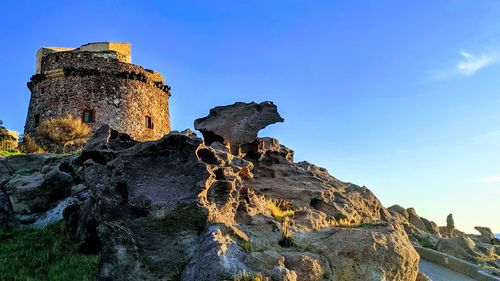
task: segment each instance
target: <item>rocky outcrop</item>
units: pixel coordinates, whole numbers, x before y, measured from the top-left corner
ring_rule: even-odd
[[[447,228],[449,233],[448,235],[449,237],[453,237],[453,230],[455,229],[455,225],[453,215],[451,214],[449,214],[446,219],[446,228]]]
[[[436,236],[436,239],[440,237],[439,227],[436,223],[425,218],[419,216],[414,208],[410,208],[406,209],[399,205],[394,205],[388,208],[387,208],[392,214],[397,216],[404,227],[406,232],[412,237],[420,237],[418,238],[426,237],[430,234]]]
[[[202,133],[206,143],[210,144],[215,141],[225,144],[229,144],[233,146],[237,146],[254,142],[257,137],[258,131],[266,127],[271,124],[278,122],[283,122],[284,120],[279,114],[276,106],[271,102],[253,103],[245,103],[240,102],[227,106],[219,106],[211,109],[209,115],[206,117],[195,120],[194,127]]]
[[[500,255],[498,254],[500,246],[496,246],[496,239],[490,229],[486,227],[474,227],[481,235],[466,234],[455,228],[454,218],[450,213],[447,218],[447,226],[439,226],[435,223],[419,216],[413,208],[406,209],[398,205],[394,205],[387,209],[397,218],[414,245],[435,250],[478,265],[482,267],[489,273],[500,277]]]
[[[417,275],[415,269],[418,265],[419,258],[415,253],[414,248],[405,246],[410,243],[403,230],[393,226],[368,226],[352,228],[328,229],[306,235],[297,243],[306,244],[317,253],[324,255],[328,260],[332,269],[332,280],[415,280]],[[384,263],[383,267],[379,266]]]
[[[437,250],[465,260],[473,261],[477,258],[478,254],[474,251],[475,245],[474,241],[470,238],[466,237],[453,237],[455,238],[445,239],[441,240],[437,247]]]
[[[0,174],[0,216],[4,225],[9,224],[31,224],[35,226],[44,226],[52,221],[62,220],[62,212],[64,208],[76,202],[80,202],[83,195],[79,192],[72,192],[72,187],[78,184],[79,180],[70,164],[72,157],[66,157],[46,154],[48,155],[24,155],[14,156],[1,160],[0,167],[4,166],[4,170]]]
[[[200,139],[192,131],[172,132],[158,141],[141,143],[106,126],[99,129],[78,157],[69,159],[59,159],[59,163],[46,169],[34,169],[31,174],[37,181],[39,189],[51,174],[66,173],[72,177],[71,184],[61,183],[69,197],[78,199],[65,206],[63,213],[69,232],[83,253],[101,252],[101,263],[99,275],[100,280],[231,280],[245,272],[252,275],[257,274],[276,280],[416,280],[419,258],[405,232],[400,219],[386,209],[368,188],[340,181],[329,174],[327,170],[306,162],[294,163],[292,151],[271,138],[257,138],[257,130],[278,117],[274,104],[237,104],[212,110],[214,117],[234,114],[231,122],[213,121],[213,128],[204,132],[205,140]],[[65,200],[46,203],[55,214]],[[7,184],[20,176],[14,173],[8,175]],[[230,123],[241,125],[241,129],[233,128]],[[211,124],[209,118],[199,123]],[[219,126],[227,126],[224,130],[218,131]],[[261,125],[250,126],[253,121]],[[9,196],[14,196],[16,192],[10,191]],[[230,150],[237,145],[238,151]],[[239,129],[243,136],[236,135]]]
[[[69,174],[56,168],[43,175],[41,172],[36,172],[30,175],[26,175],[18,174],[9,180],[4,186],[5,189],[10,198],[13,209],[16,213],[35,213],[45,211],[51,206],[51,204],[59,201],[69,196],[70,190],[73,183],[73,177]]]
[[[492,241],[495,237],[493,233],[490,228],[486,227],[476,226],[473,228],[476,230],[480,233],[480,236],[478,238],[479,241],[483,243],[491,243]]]

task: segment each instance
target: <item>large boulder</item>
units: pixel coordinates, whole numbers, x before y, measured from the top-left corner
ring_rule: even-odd
[[[427,232],[433,235],[440,236],[439,230],[439,226],[434,222],[422,217],[420,217],[426,228]]]
[[[476,226],[473,228],[478,231],[480,234],[480,236],[478,238],[481,242],[486,243],[492,243],[492,241],[495,237],[493,233],[490,228],[486,227]]]
[[[199,130],[203,135],[206,143],[210,144],[215,141],[225,144],[229,144],[235,146],[251,143],[256,140],[258,131],[273,123],[285,121],[279,114],[275,105],[271,102],[263,102],[258,104],[254,102],[250,103],[245,103],[239,102],[232,105],[224,106],[219,106],[212,109],[207,117],[197,119],[194,123],[195,129]]]
[[[69,174],[56,168],[45,174],[38,172],[28,175],[17,175],[10,179],[5,185],[5,190],[10,198],[14,212],[19,213],[31,213],[42,212],[48,210],[52,204],[57,202],[65,198],[69,195],[73,181],[73,177]]]
[[[455,237],[446,239],[443,239],[438,243],[437,248],[438,251],[454,256],[458,258],[474,262],[481,255],[475,250],[476,244],[471,238],[464,236],[459,237]]]
[[[409,219],[409,214],[407,210],[403,207],[399,205],[396,204],[396,205],[391,206],[387,208],[390,212],[397,213],[401,215],[401,216],[407,220]]]
[[[352,280],[414,280],[417,278],[419,257],[403,231],[397,227],[385,227],[376,226],[372,227],[343,228],[323,231],[305,236],[304,240],[297,243],[304,243],[315,252],[325,256],[328,260],[330,264],[332,272],[333,280],[347,281]]]
[[[413,208],[408,208],[407,211],[409,216],[408,219],[410,223],[419,229],[423,231],[427,232],[427,228],[425,224],[420,217],[416,212],[417,211]]]
[[[0,160],[0,198],[0,215],[2,221],[8,220],[8,224],[14,227],[20,224],[31,225],[37,227],[42,227],[54,221],[60,221],[62,218],[62,211],[67,206],[81,201],[80,194],[71,192],[72,186],[76,184],[79,180],[71,164],[72,159],[74,159],[74,155],[34,154],[24,155],[13,156]]]

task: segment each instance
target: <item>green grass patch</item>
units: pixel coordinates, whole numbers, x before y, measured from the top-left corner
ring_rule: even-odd
[[[266,278],[260,273],[251,274],[245,271],[242,272],[242,273],[237,276],[235,276],[233,280],[236,281],[265,281],[270,279],[268,278]]]
[[[17,150],[0,150],[0,157],[6,157],[16,155],[18,155],[22,153]]]
[[[58,223],[52,224],[43,229],[26,228],[24,229],[0,229],[0,280],[7,281],[36,281],[40,280],[61,281],[65,281],[69,280],[76,281],[96,280],[99,261],[99,255],[82,255],[77,252],[74,245],[70,240],[63,223]]]

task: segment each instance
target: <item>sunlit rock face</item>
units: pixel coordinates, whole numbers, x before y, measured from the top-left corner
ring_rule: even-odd
[[[88,190],[89,196],[77,203],[67,207],[63,213],[70,233],[82,252],[101,252],[100,280],[232,280],[246,272],[247,276],[259,274],[274,280],[415,280],[418,272],[418,257],[398,219],[383,207],[373,193],[365,187],[343,182],[330,175],[327,170],[306,162],[297,163],[293,162],[293,151],[271,138],[257,138],[258,129],[243,129],[241,137],[232,128],[229,135],[215,129],[224,139],[203,140],[191,131],[173,132],[154,142],[138,142],[108,126],[98,130],[79,156],[70,161],[74,184],[70,191]],[[234,116],[233,122],[243,124],[252,118],[258,118],[254,109]],[[255,128],[281,118],[274,105],[267,103],[272,116]],[[237,104],[224,109],[231,112],[243,105]],[[230,149],[231,145],[238,145],[237,154]]]
[[[405,209],[397,204],[388,208],[394,218],[403,226],[411,241],[416,246],[429,248],[481,266],[482,270],[496,277],[500,277],[500,239],[495,238],[491,230],[487,227],[476,226],[475,228],[480,234],[467,234],[455,228],[454,227],[453,217],[451,214],[447,216],[447,226],[439,226],[434,222],[419,216],[414,208]]]

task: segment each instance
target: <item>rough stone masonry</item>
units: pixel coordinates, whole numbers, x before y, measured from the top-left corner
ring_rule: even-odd
[[[28,86],[31,92],[31,96],[25,128],[25,134],[36,135],[36,127],[44,120],[51,117],[57,117],[69,114],[80,118],[91,127],[94,131],[106,123],[129,135],[136,140],[143,141],[159,139],[171,130],[169,108],[170,87],[166,84],[161,74],[131,63],[130,44],[126,43],[100,42],[87,44],[75,49],[71,48],[42,48],[37,52],[36,67],[36,74],[31,77]]]

